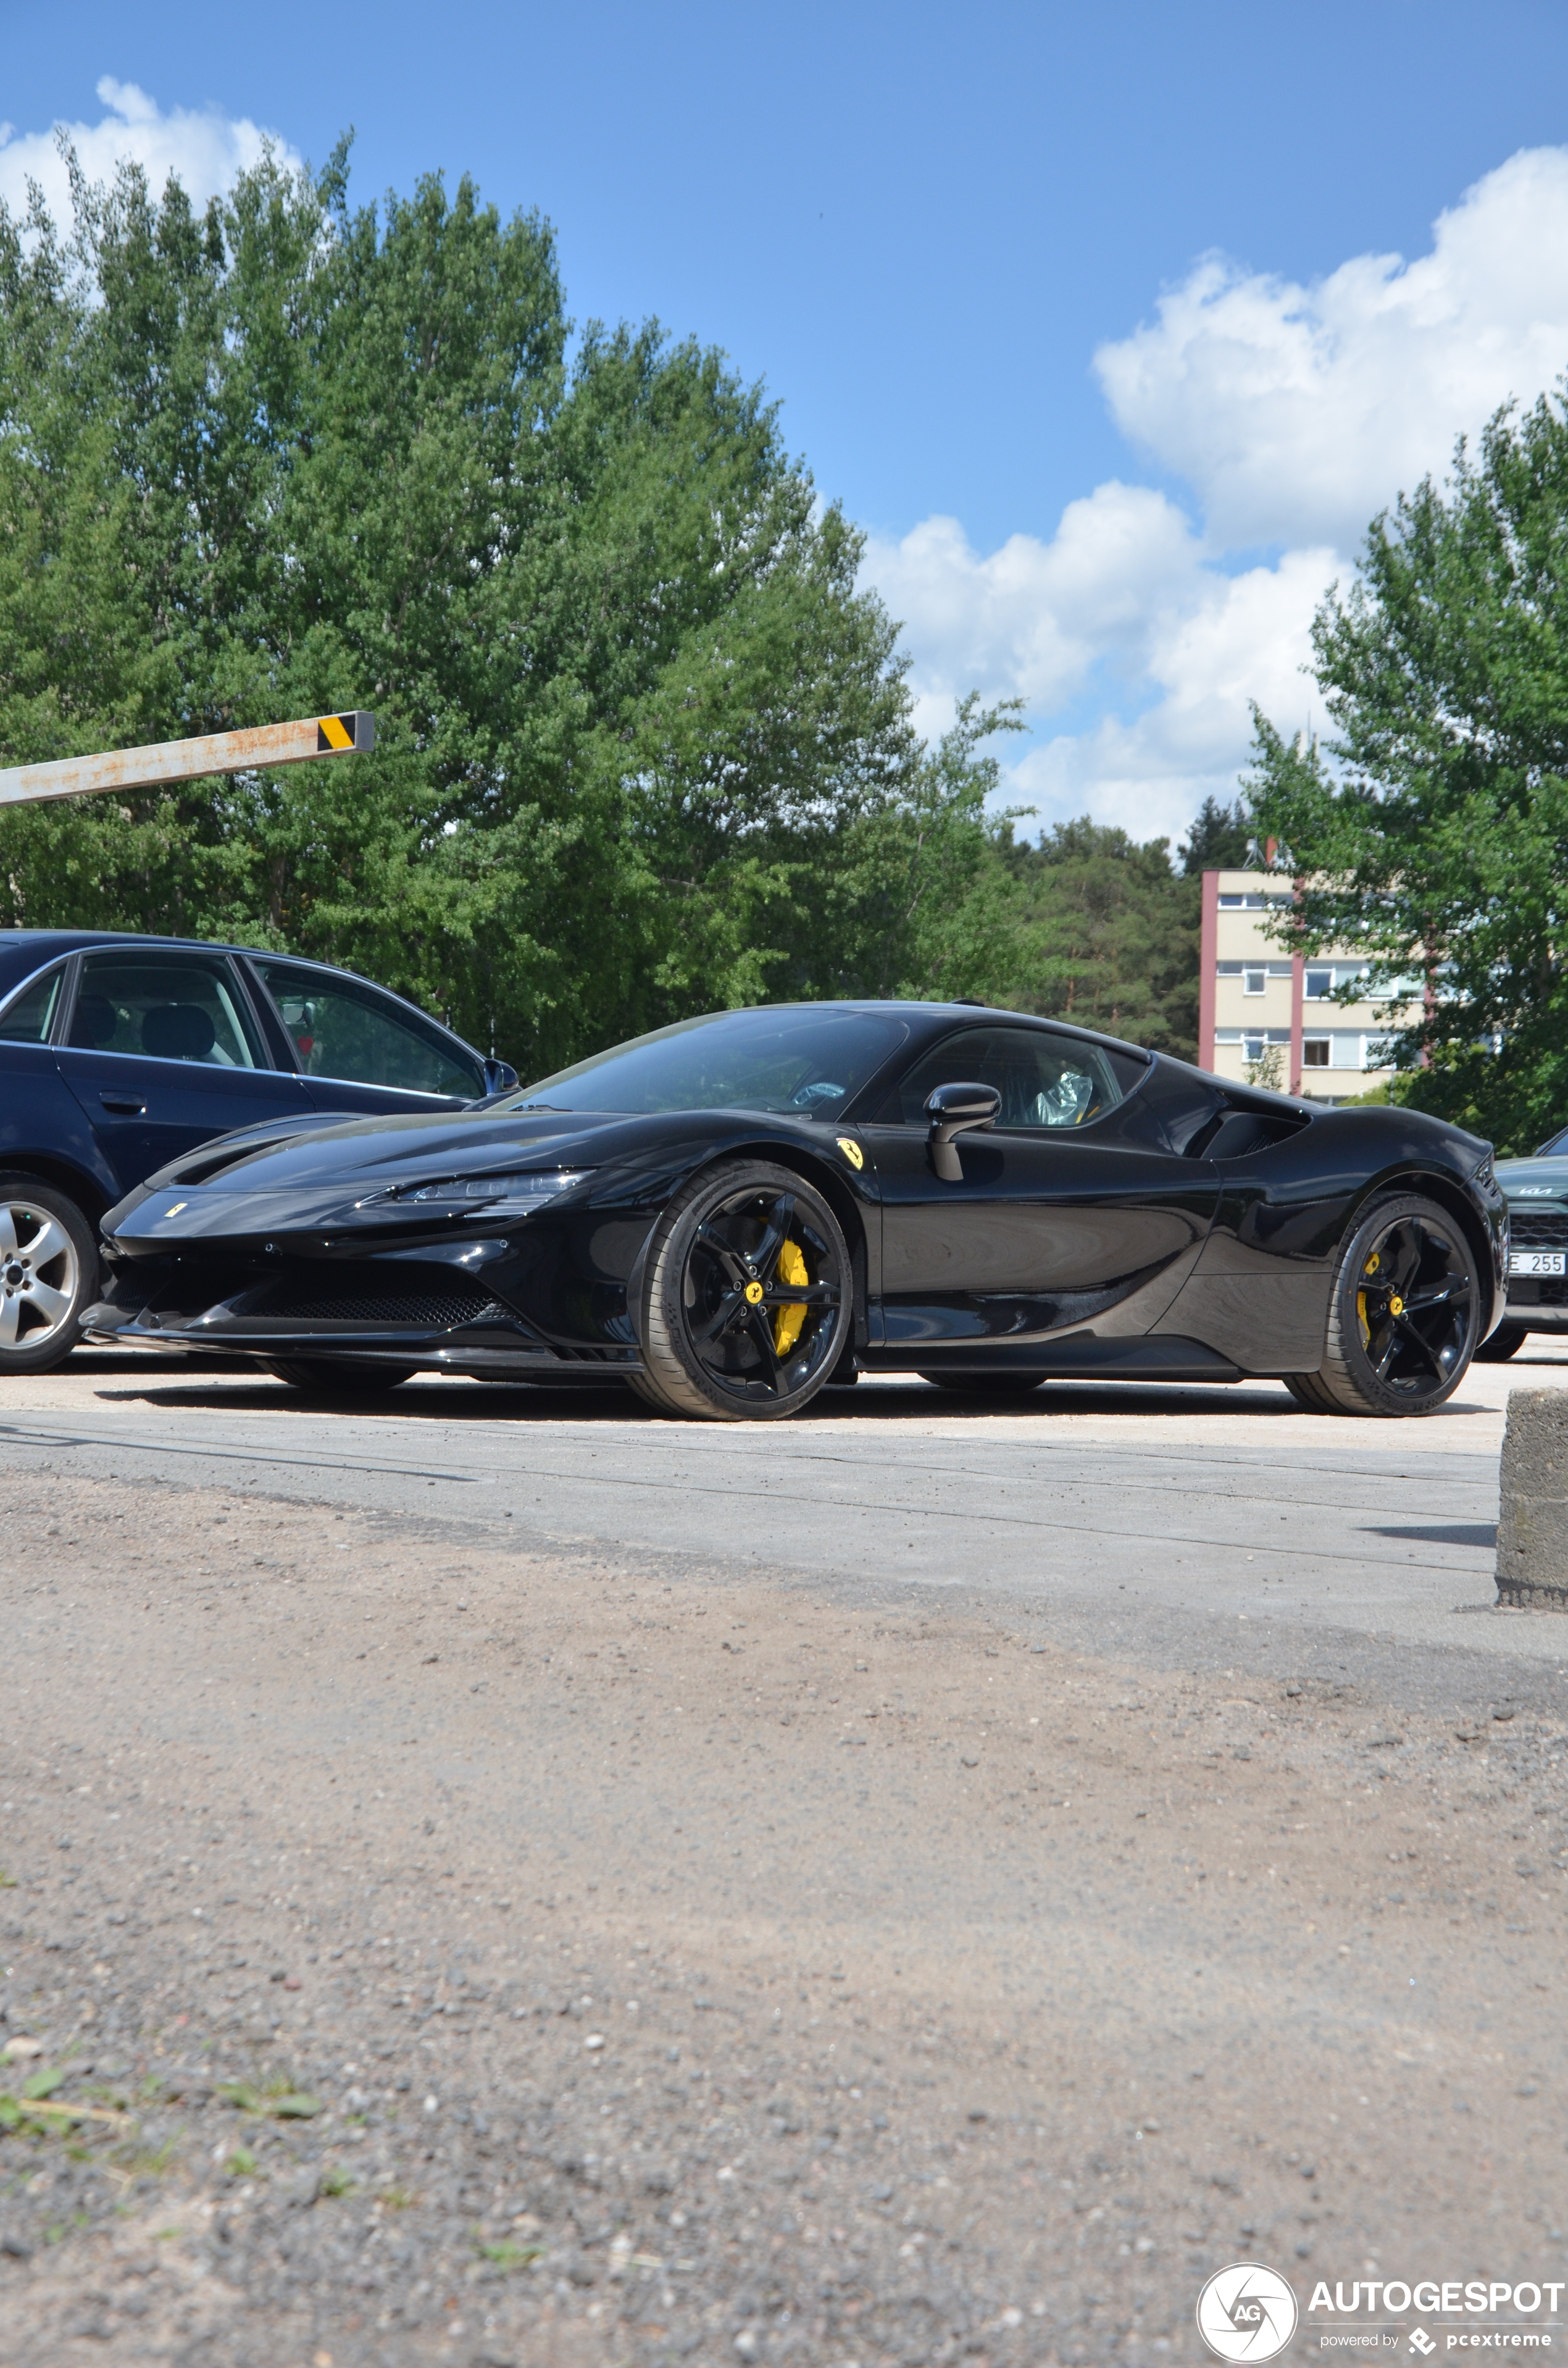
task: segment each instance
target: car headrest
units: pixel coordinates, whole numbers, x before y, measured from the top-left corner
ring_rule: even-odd
[[[84,995],[78,999],[72,1024],[71,1040],[73,1046],[86,1049],[100,1049],[110,1042],[116,1031],[118,1017],[114,1005],[102,996]]]
[[[211,1054],[215,1042],[215,1026],[211,1016],[199,1006],[180,1004],[152,1008],[144,1014],[142,1026],[142,1050],[153,1057],[203,1062]]]

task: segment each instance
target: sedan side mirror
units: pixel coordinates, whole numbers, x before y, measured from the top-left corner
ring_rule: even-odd
[[[934,1171],[942,1181],[962,1181],[962,1169],[953,1139],[961,1133],[994,1126],[1001,1110],[1001,1096],[995,1088],[980,1083],[952,1083],[937,1087],[926,1099],[924,1108],[930,1121],[929,1145]]]
[[[519,1083],[518,1073],[511,1064],[492,1056],[485,1059],[483,1065],[486,1095],[493,1095],[512,1089]]]

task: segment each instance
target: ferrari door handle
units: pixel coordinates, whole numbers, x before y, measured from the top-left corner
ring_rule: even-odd
[[[101,1092],[99,1099],[104,1109],[112,1114],[140,1115],[144,1113],[146,1103],[142,1100],[128,1095]]]

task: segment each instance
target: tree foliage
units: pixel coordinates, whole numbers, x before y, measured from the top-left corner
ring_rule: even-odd
[[[1200,876],[1204,869],[1232,869],[1244,867],[1255,840],[1254,825],[1244,800],[1238,797],[1230,807],[1207,795],[1180,849],[1183,876]]]
[[[1190,1059],[1196,1058],[1199,881],[1175,873],[1166,838],[1138,844],[1118,827],[1095,825],[1087,816],[1055,827],[1036,845],[1011,846],[1006,858],[1022,892],[1030,973],[1020,988],[1021,1008],[1065,1019]]]
[[[74,178],[74,228],[0,215],[0,762],[22,762],[364,704],[379,717],[373,757],[0,816],[0,923],[125,927],[280,945],[363,967],[536,1072],[620,1035],[700,1009],[785,994],[1005,991],[1018,965],[1016,900],[983,809],[997,772],[978,752],[998,719],[969,708],[936,750],[915,738],[893,624],[857,582],[860,539],[783,449],[774,411],[712,351],[643,329],[588,327],[573,347],[551,230],[536,215],[503,222],[465,180],[355,211],[342,149],[313,181],[267,159],[199,216],[176,181],[155,200],[134,168],[101,190]]]
[[[483,207],[468,179],[355,209],[343,147],[314,179],[267,159],[199,214],[175,180],[155,199],[133,167],[100,189],[74,175],[74,225],[0,215],[0,764],[176,737],[357,705],[377,712],[372,757],[0,813],[0,926],[85,925],[230,939],[315,954],[378,975],[535,1075],[623,1035],[712,1008],[788,996],[968,996],[1066,1017],[1191,1053],[1196,1022],[1196,883],[1173,872],[1168,848],[1079,821],[1029,847],[997,806],[996,738],[1017,716],[969,700],[935,746],[917,740],[893,622],[858,581],[861,539],[782,446],[776,412],[714,352],[646,326],[572,330],[550,225]],[[1187,873],[1228,854],[1244,817],[1205,808],[1184,855]]]
[[[1301,942],[1312,951],[1346,943],[1364,954],[1378,982],[1413,994],[1416,1014],[1396,1040],[1402,1097],[1456,1119],[1514,1151],[1531,1147],[1568,1114],[1568,410],[1558,394],[1524,414],[1499,413],[1473,457],[1461,446],[1446,488],[1427,481],[1372,527],[1349,595],[1332,595],[1314,621],[1315,668],[1337,735],[1324,749],[1288,741],[1260,715],[1250,792],[1258,825],[1284,840],[1308,882],[1301,911]]]

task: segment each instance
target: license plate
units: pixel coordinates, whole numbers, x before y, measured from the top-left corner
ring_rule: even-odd
[[[1568,1253],[1562,1250],[1549,1251],[1515,1250],[1509,1254],[1508,1269],[1510,1276],[1533,1277],[1563,1277],[1568,1264]]]

